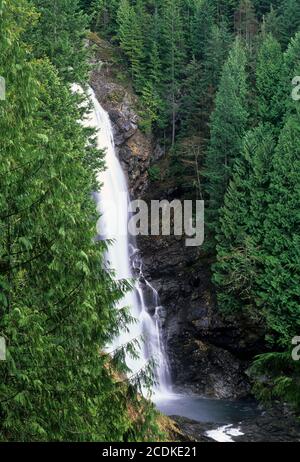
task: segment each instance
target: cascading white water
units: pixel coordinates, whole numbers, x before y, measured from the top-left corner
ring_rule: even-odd
[[[160,306],[158,294],[150,284],[144,279],[142,271],[142,263],[139,252],[133,239],[129,237],[128,231],[129,209],[129,194],[125,176],[115,151],[112,126],[108,114],[100,105],[92,89],[89,89],[88,95],[92,104],[92,110],[86,123],[89,126],[97,129],[97,147],[105,150],[106,170],[98,174],[98,179],[102,186],[101,192],[96,194],[97,208],[102,216],[100,223],[101,236],[106,239],[114,239],[107,252],[107,266],[114,271],[116,280],[133,279],[133,270],[136,276],[135,289],[127,293],[121,302],[119,307],[126,306],[130,307],[130,314],[138,321],[129,326],[129,332],[123,332],[112,347],[113,350],[136,339],[142,340],[138,353],[139,359],[129,357],[125,360],[132,373],[136,374],[143,369],[150,359],[154,359],[156,364],[155,371],[157,385],[154,392],[157,396],[170,393],[170,377],[168,365],[161,337],[161,331]],[[149,294],[147,304],[145,300],[145,291]],[[149,313],[150,304],[153,315]]]
[[[136,278],[135,289],[125,295],[124,299],[120,302],[120,306],[129,306],[131,314],[138,322],[130,326],[129,332],[122,332],[122,335],[109,348],[110,352],[132,340],[142,336],[146,340],[139,350],[139,357],[136,361],[127,357],[127,364],[134,374],[143,368],[150,358],[155,358],[157,365],[155,370],[158,384],[153,393],[153,399],[160,411],[168,415],[181,415],[191,419],[205,422],[214,421],[222,423],[236,421],[236,415],[238,411],[238,420],[245,416],[245,407],[249,411],[248,405],[242,406],[240,410],[236,411],[236,403],[226,407],[222,404],[195,396],[177,394],[172,392],[169,370],[161,335],[161,314],[162,310],[157,292],[143,276],[143,263],[135,242],[128,234],[129,204],[129,195],[125,177],[115,151],[112,128],[109,117],[98,101],[92,89],[88,89],[88,96],[92,105],[92,109],[84,124],[97,130],[97,142],[99,149],[106,149],[106,171],[99,173],[99,179],[103,186],[100,193],[96,193],[97,207],[102,216],[100,226],[101,236],[107,239],[115,238],[115,242],[109,246],[107,257],[107,266],[115,271],[115,276],[117,280]],[[83,93],[83,89],[75,83],[72,87],[73,92]],[[257,410],[253,406],[253,415],[257,415]],[[116,233],[116,219],[118,223],[118,233]]]

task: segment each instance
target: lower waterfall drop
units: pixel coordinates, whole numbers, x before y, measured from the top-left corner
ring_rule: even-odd
[[[155,397],[171,395],[171,383],[168,363],[161,337],[161,322],[160,313],[161,309],[158,295],[156,291],[144,277],[142,270],[142,260],[135,241],[128,233],[129,207],[130,199],[126,179],[119,160],[116,155],[112,127],[108,113],[103,109],[97,99],[93,90],[89,88],[88,95],[92,105],[92,110],[89,115],[86,125],[97,129],[97,147],[105,151],[106,170],[98,174],[98,179],[102,186],[101,192],[96,194],[97,209],[102,215],[100,222],[102,238],[113,240],[106,255],[108,268],[114,270],[116,280],[131,279],[136,276],[135,289],[127,293],[121,301],[119,307],[130,306],[130,314],[136,319],[138,323],[130,324],[128,333],[123,331],[112,347],[113,350],[136,339],[144,338],[138,351],[139,359],[126,358],[126,362],[133,374],[137,374],[152,358],[156,364],[154,372],[157,384],[153,392]],[[147,292],[147,301],[144,297]]]

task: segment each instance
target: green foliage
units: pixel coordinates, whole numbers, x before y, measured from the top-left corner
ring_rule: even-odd
[[[237,35],[243,39],[248,47],[251,48],[253,44],[253,40],[256,34],[257,30],[257,21],[255,12],[253,4],[250,0],[241,0],[238,8],[235,14],[235,28]]]
[[[186,76],[182,86],[182,97],[180,107],[180,115],[182,123],[182,127],[181,134],[193,133],[202,131],[207,135],[207,124],[213,105],[214,98],[219,82],[223,66],[228,54],[231,39],[230,35],[224,22],[219,26],[216,25],[212,27],[210,37],[207,41],[206,47],[203,52],[204,56],[203,62],[198,61],[194,56],[192,60],[186,67]]]
[[[280,41],[281,36],[280,35],[280,17],[278,14],[277,10],[274,9],[276,8],[271,7],[270,11],[263,18],[262,29],[262,33],[265,34],[270,34],[279,41]]]
[[[298,0],[284,0],[279,8],[280,22],[280,32],[281,42],[285,48],[288,46],[291,37],[299,31],[300,27],[300,5]]]
[[[293,405],[299,413],[300,407],[300,366],[299,361],[294,361],[290,350],[285,352],[275,353],[268,353],[258,356],[255,360],[251,370],[252,376],[256,378],[256,385],[255,383],[254,391],[258,398],[266,402],[272,402],[273,398],[283,401],[287,401]]]
[[[262,302],[257,298],[257,281],[261,271],[262,259],[261,246],[264,235],[263,223],[265,219],[265,211],[267,204],[267,196],[270,185],[270,175],[269,168],[275,146],[271,126],[260,126],[246,135],[240,157],[235,164],[232,180],[226,193],[225,200],[225,205],[221,212],[221,231],[217,236],[217,262],[214,268],[214,281],[219,289],[219,300],[220,308],[227,312],[247,310],[250,317],[256,318],[261,315]]]
[[[295,102],[291,96],[291,84],[294,78],[295,77],[300,75],[300,30],[291,40],[287,49],[284,55],[285,75],[285,83],[287,91],[287,115],[292,114],[297,114],[299,111],[299,105],[294,103]]]
[[[130,4],[128,0],[121,0],[118,11],[117,20],[119,27],[118,35],[121,48],[122,48],[130,63],[132,77],[138,89],[140,86],[140,81],[142,69],[141,68],[143,57],[143,39],[140,19],[135,10]]]
[[[150,180],[154,182],[157,181],[159,181],[161,177],[161,172],[159,167],[157,166],[154,166],[150,167],[148,172],[149,174]]]
[[[88,28],[88,18],[79,7],[79,0],[30,0],[37,10],[40,16],[39,20],[33,28],[27,33],[27,38],[33,45],[34,54],[39,58],[48,56],[66,82],[83,82],[87,80],[88,70],[88,66],[87,61],[88,51],[84,43],[84,39]]]
[[[179,0],[166,0],[163,5],[162,14],[164,19],[162,33],[162,48],[161,54],[163,57],[164,79],[164,87],[166,99],[167,116],[172,120],[172,130],[171,137],[172,147],[174,147],[175,141],[178,106],[178,102],[180,97],[180,80],[182,76],[184,62],[185,60],[185,46],[183,30],[183,19],[180,14],[180,4]]]
[[[220,308],[230,313],[244,311],[250,318],[263,320],[267,329],[269,346],[289,348],[293,337],[297,335],[300,326],[299,297],[299,236],[296,231],[299,227],[295,204],[299,204],[300,195],[297,183],[299,155],[295,145],[299,129],[299,120],[290,119],[283,130],[278,146],[275,152],[270,127],[260,127],[246,137],[244,151],[244,159],[236,165],[233,180],[226,195],[225,204],[222,214],[222,233],[218,237],[218,262],[214,268],[214,280],[219,290],[219,297]],[[283,354],[276,352],[260,356],[254,364],[254,375],[257,379],[255,389],[256,393],[262,398],[279,397],[287,400],[299,407],[299,369],[291,360],[287,361]],[[267,383],[261,382],[259,376],[267,371],[271,378]],[[293,195],[287,192],[293,190]]]
[[[260,18],[264,15],[267,15],[270,11],[271,9],[275,10],[273,9],[277,8],[282,1],[283,0],[253,0],[253,3],[255,7],[257,13]]]
[[[223,204],[224,196],[227,187],[231,177],[232,167],[239,154],[244,134],[247,127],[248,114],[247,109],[246,59],[246,55],[241,42],[237,39],[232,48],[229,56],[224,66],[219,88],[216,96],[215,107],[211,120],[211,138],[206,160],[206,171],[207,183],[206,190],[209,197],[209,207],[207,211],[207,219],[211,230],[217,230],[219,226],[219,211]]]
[[[291,82],[296,75],[300,75],[299,0],[143,0],[118,2],[119,10],[102,0],[98,9],[101,20],[97,26],[102,35],[120,44],[136,90],[141,98],[142,129],[150,133],[153,129],[164,141],[164,146],[169,152],[169,177],[186,194],[206,199],[207,245],[217,256],[213,277],[218,290],[220,309],[231,314],[243,311],[246,316],[260,321],[265,327],[268,343],[275,351],[288,348],[288,343],[299,327],[298,257],[299,237],[297,231],[299,202],[298,173],[299,107],[291,97]],[[293,379],[289,372],[274,387],[274,395],[289,396],[289,385]],[[158,180],[156,173],[154,166],[149,172],[153,179]]]
[[[300,323],[299,290],[300,285],[299,218],[300,191],[299,187],[300,157],[299,147],[300,125],[300,109],[298,103],[292,100],[289,87],[292,75],[299,66],[299,33],[291,42],[286,53],[282,55],[279,45],[271,36],[266,36],[259,52],[257,66],[257,91],[259,119],[267,123],[256,128],[246,135],[241,157],[235,164],[233,177],[225,196],[225,205],[221,212],[221,231],[218,235],[217,262],[214,268],[214,281],[218,288],[219,307],[227,313],[238,313],[242,311],[251,318],[258,319],[262,322],[267,333],[266,342],[272,352],[258,357],[254,364],[253,370],[256,381],[255,392],[262,398],[279,398],[290,402],[299,409],[299,366],[289,357],[292,339],[299,334]],[[267,375],[267,380],[261,380],[261,375]]]
[[[97,186],[95,171],[103,168],[102,153],[95,150],[92,133],[79,123],[85,113],[81,97],[73,95],[48,59],[35,59],[21,39],[27,27],[36,17],[26,0],[11,0],[2,4],[0,39],[0,74],[6,77],[8,91],[6,100],[0,102],[0,130],[2,134],[0,144],[0,230],[0,333],[7,339],[8,352],[7,361],[0,364],[0,441],[130,441],[151,440],[159,437],[153,406],[138,396],[137,391],[142,379],[151,383],[151,376],[144,371],[133,379],[131,384],[123,377],[127,369],[124,362],[124,351],[113,358],[104,353],[106,345],[132,320],[125,309],[118,311],[116,307],[129,285],[126,281],[115,283],[111,274],[103,269],[106,242],[94,242],[95,224],[98,217],[90,194]],[[136,354],[133,347],[128,345],[132,354]]]
[[[90,20],[93,30],[99,33],[103,37],[107,38],[116,36],[118,28],[117,19],[117,14],[120,0],[89,0],[89,5],[84,6],[85,10],[90,16]]]
[[[258,358],[255,366],[260,373],[269,367],[271,379],[268,384],[256,382],[259,393],[290,400],[299,406],[299,370],[287,358],[291,337],[299,333],[299,125],[299,104],[291,99],[291,81],[300,71],[300,8],[298,0],[12,0],[0,1],[1,18],[0,39],[0,74],[6,78],[8,100],[0,102],[1,155],[0,180],[0,286],[0,331],[9,341],[9,358],[0,371],[1,379],[0,392],[1,438],[13,440],[137,440],[155,437],[157,432],[152,405],[138,397],[136,391],[142,379],[151,384],[152,377],[143,370],[130,384],[121,379],[127,371],[124,362],[125,352],[134,355],[134,345],[125,345],[111,359],[100,353],[118,330],[132,321],[124,309],[117,313],[114,307],[129,287],[127,282],[117,284],[102,268],[105,243],[93,243],[93,224],[97,218],[89,194],[97,186],[94,170],[103,168],[102,154],[95,149],[92,132],[77,124],[85,111],[77,106],[81,99],[70,94],[66,84],[87,81],[89,49],[85,40],[88,25],[102,37],[120,46],[122,59],[140,99],[141,128],[149,134],[153,131],[163,139],[166,151],[170,149],[168,177],[186,194],[207,199],[208,245],[218,255],[213,271],[221,311],[232,314],[244,313],[248,318],[259,319],[266,329],[268,345],[274,351]],[[152,181],[161,180],[159,168],[152,166],[149,172]]]
[[[266,35],[260,48],[257,59],[256,72],[257,106],[257,113],[259,122],[268,123],[279,129],[282,127],[282,121],[285,113],[286,107],[287,92],[286,83],[284,79],[284,67],[283,54],[279,43],[270,35]]]
[[[217,13],[216,8],[215,2],[208,0],[201,0],[203,1],[197,2],[197,6],[194,15],[191,30],[191,38],[192,52],[196,59],[204,59],[204,52],[210,38],[215,21],[216,13]]]
[[[274,157],[269,194],[269,204],[264,225],[264,236],[263,247],[265,255],[265,268],[263,276],[259,282],[262,288],[262,298],[265,308],[268,326],[274,333],[274,341],[286,347],[290,344],[292,338],[299,333],[300,323],[300,310],[299,301],[300,289],[299,218],[300,189],[299,185],[300,169],[300,148],[299,144],[300,122],[299,114],[289,117],[282,131]]]

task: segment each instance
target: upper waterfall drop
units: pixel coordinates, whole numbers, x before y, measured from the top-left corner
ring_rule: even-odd
[[[157,385],[154,391],[155,395],[171,394],[170,375],[161,335],[161,320],[159,315],[161,309],[158,294],[144,278],[142,271],[142,262],[134,239],[129,236],[128,227],[130,200],[126,178],[116,154],[115,149],[112,125],[108,114],[101,106],[97,99],[93,90],[89,87],[88,96],[92,104],[92,109],[84,124],[97,130],[97,147],[105,151],[106,170],[99,173],[97,178],[102,186],[101,191],[96,194],[97,209],[101,215],[100,226],[100,237],[114,241],[109,245],[106,257],[106,266],[114,271],[116,280],[133,280],[133,270],[136,276],[134,290],[126,293],[124,297],[119,303],[119,307],[129,306],[132,317],[138,322],[130,324],[128,332],[122,332],[110,349],[114,350],[136,339],[142,339],[138,353],[138,359],[127,357],[126,362],[132,374],[136,374],[146,366],[151,358],[156,362],[155,373]],[[151,293],[151,306],[154,316],[150,315],[145,299],[144,287]],[[78,92],[78,87],[72,89]]]

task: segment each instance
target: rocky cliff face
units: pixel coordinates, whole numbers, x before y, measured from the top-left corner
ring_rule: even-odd
[[[133,197],[138,197],[146,190],[148,183],[148,171],[150,162],[151,154],[154,150],[152,137],[146,135],[139,129],[138,100],[129,84],[122,81],[120,75],[121,71],[116,63],[116,50],[107,43],[96,36],[92,36],[91,38],[94,45],[96,45],[96,54],[94,60],[94,70],[91,76],[91,84],[100,103],[109,114],[113,126],[116,149],[118,155],[128,176],[130,191]]]
[[[250,325],[244,320],[223,319],[218,312],[214,288],[211,282],[210,262],[202,252],[201,248],[185,247],[185,240],[172,237],[150,237],[139,237],[139,246],[143,254],[145,276],[158,291],[161,299],[161,303],[164,307],[163,318],[164,337],[172,371],[173,381],[177,390],[183,390],[220,398],[239,398],[247,396],[250,391],[250,384],[246,373],[249,363],[249,359],[260,349],[264,333],[259,325]],[[145,199],[174,199],[176,192],[172,191],[171,196],[158,185],[149,185]]]
[[[215,295],[210,276],[210,263],[199,248],[186,248],[184,240],[173,237],[143,237],[138,240],[144,262],[144,273],[158,291],[163,305],[163,334],[170,362],[175,388],[221,398],[239,398],[247,395],[251,389],[245,372],[248,366],[248,359],[262,348],[263,332],[259,325],[250,325],[244,320],[222,319],[217,309]],[[152,199],[178,199],[176,188],[167,191],[160,183],[149,183],[148,172],[151,158],[156,160],[162,156],[162,151],[154,145],[153,140],[138,129],[137,99],[131,88],[118,81],[118,67],[111,47],[97,38],[97,53],[94,63],[96,67],[91,76],[91,83],[101,104],[108,112],[112,121],[117,152],[127,173],[131,193],[134,198],[141,197],[148,201]]]

